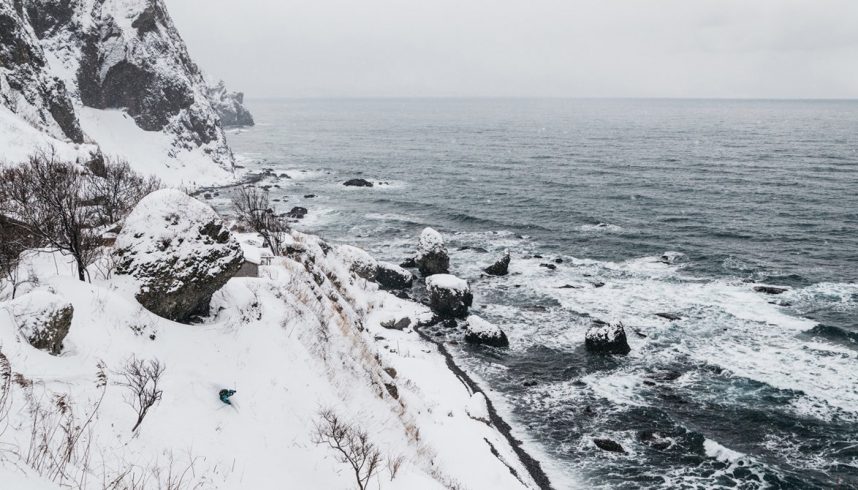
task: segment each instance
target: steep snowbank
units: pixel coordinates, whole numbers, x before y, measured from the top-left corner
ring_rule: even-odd
[[[503,435],[486,419],[485,399],[456,377],[433,346],[408,327],[400,332],[383,328],[380,323],[408,316],[413,324],[431,314],[422,305],[396,298],[350,272],[344,258],[317,237],[292,232],[289,257],[276,258],[271,266],[260,266],[260,278],[233,278],[211,301],[215,315],[199,325],[180,325],[153,315],[138,305],[128,285],[92,271],[98,279],[89,285],[57,271],[66,270],[63,256],[44,253],[33,256],[28,265],[39,274],[41,285],[74,304],[74,320],[59,358],[34,349],[21,339],[9,317],[0,310],[0,349],[11,365],[11,406],[0,414],[9,424],[2,441],[15,449],[0,465],[3,473],[21,475],[15,465],[28,466],[11,455],[26,455],[32,447],[33,410],[43,410],[45,426],[71,418],[85,428],[65,472],[68,482],[88,473],[86,488],[101,488],[102,478],[148,476],[150,482],[163,481],[169,467],[189,484],[212,488],[353,488],[355,476],[330,447],[312,442],[319,411],[325,408],[366,431],[383,456],[380,473],[370,481],[373,488],[537,488]],[[119,373],[130,357],[158,360],[167,367],[160,383],[164,398],[150,410],[136,435],[130,433],[137,415],[125,401],[129,393]],[[45,465],[30,488],[45,488],[44,479],[62,480]],[[218,401],[219,389],[237,389],[232,407]],[[240,236],[246,249],[259,239],[254,235]]]

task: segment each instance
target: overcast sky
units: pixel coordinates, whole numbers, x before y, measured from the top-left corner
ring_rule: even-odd
[[[209,75],[225,79],[232,89],[245,91],[249,97],[386,96],[757,97],[858,97],[858,0],[165,0],[194,58]]]

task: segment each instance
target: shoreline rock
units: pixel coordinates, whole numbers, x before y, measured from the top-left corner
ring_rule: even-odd
[[[585,345],[588,351],[601,354],[616,354],[625,355],[629,353],[631,349],[628,344],[624,328],[622,323],[613,324],[595,323],[587,330],[585,337]]]
[[[428,227],[422,231],[418,241],[417,254],[414,260],[421,274],[425,276],[430,276],[434,274],[447,274],[449,271],[449,257],[447,249],[441,234],[432,228]]]
[[[494,264],[484,269],[487,274],[495,276],[503,276],[508,274],[508,267],[511,260],[509,251],[505,250],[501,258],[497,260]]]
[[[497,326],[475,315],[471,315],[467,317],[467,323],[465,336],[465,340],[469,343],[487,345],[494,347],[509,347],[509,341],[505,333]]]
[[[464,280],[452,275],[446,274],[436,274],[426,278],[426,284],[429,295],[429,305],[432,310],[442,318],[463,318],[467,316],[469,307],[472,305],[473,297],[469,284]]]
[[[365,179],[359,178],[353,178],[355,179],[350,179],[343,183],[344,186],[357,187],[373,187],[374,185],[373,183]]]

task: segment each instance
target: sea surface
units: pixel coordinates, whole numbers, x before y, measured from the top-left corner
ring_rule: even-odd
[[[229,132],[229,141],[246,170],[265,172],[279,213],[300,205],[310,212],[297,226],[335,242],[359,245],[380,258],[398,263],[413,254],[419,233],[426,225],[440,230],[447,239],[453,273],[469,280],[475,293],[475,313],[500,326],[512,341],[509,349],[474,348],[461,343],[461,330],[434,332],[448,341],[459,362],[491,388],[528,449],[541,458],[557,488],[858,488],[858,101],[467,99],[320,99],[316,100],[249,100],[257,127]],[[597,356],[584,351],[584,333],[594,319],[624,323],[632,350],[628,356]],[[513,255],[508,277],[487,277],[480,273],[506,249]],[[625,454],[598,450],[592,438],[609,438],[623,445]],[[358,176],[377,183],[373,188],[343,187],[342,182]],[[776,295],[755,291],[760,284],[788,289]],[[681,318],[673,321],[655,314],[670,313]]]

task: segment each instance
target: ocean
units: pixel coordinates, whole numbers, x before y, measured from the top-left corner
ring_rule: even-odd
[[[475,348],[461,343],[461,331],[436,331],[463,367],[489,387],[527,449],[540,458],[557,488],[761,488],[858,487],[858,101],[481,99],[250,99],[247,103],[258,124],[253,128],[229,131],[228,140],[247,171],[264,172],[279,213],[306,206],[309,215],[295,226],[335,242],[361,246],[379,258],[398,263],[413,254],[419,232],[428,225],[446,237],[453,273],[469,280],[475,295],[474,313],[500,326],[511,339],[509,349]],[[624,323],[632,351],[628,356],[604,357],[584,351],[584,333],[594,319]],[[507,249],[513,254],[508,277],[486,277],[480,273]],[[593,438],[610,438],[623,446],[625,453],[608,453],[595,447]],[[343,187],[351,177],[380,183],[371,188]],[[776,295],[754,290],[760,284],[788,288]]]

